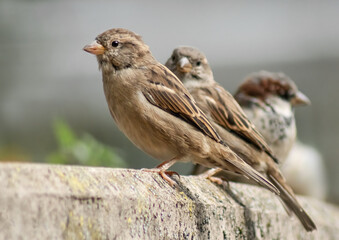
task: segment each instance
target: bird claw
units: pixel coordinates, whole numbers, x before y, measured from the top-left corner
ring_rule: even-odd
[[[169,183],[171,187],[175,186],[177,183],[168,176],[172,176],[175,172],[171,173],[168,173],[173,171],[160,171],[159,174],[163,179]]]
[[[173,171],[165,171],[166,174],[170,176],[177,175],[180,179],[180,176],[177,172]]]
[[[161,169],[155,168],[151,169],[147,169],[143,168],[142,170],[141,168],[141,171],[157,173],[166,181],[168,182],[171,187],[175,186],[176,184],[177,183],[168,176],[171,176],[175,174],[180,177],[180,176],[177,172],[173,171],[165,171]]]
[[[221,171],[221,169],[215,168],[216,169],[211,169],[206,171],[206,172],[203,173],[198,175],[199,176],[206,179],[210,180],[210,181],[219,185],[222,185],[223,183],[223,179],[219,177],[214,177],[213,175]],[[228,185],[228,181],[226,181],[227,183]]]
[[[223,184],[223,180],[221,178],[217,177],[209,176],[211,177],[206,178],[208,179],[212,182],[218,184],[218,185],[222,185]]]

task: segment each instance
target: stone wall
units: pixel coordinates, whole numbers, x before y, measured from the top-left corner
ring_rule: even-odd
[[[31,164],[12,164],[0,163],[0,239],[308,239],[336,239],[339,231],[339,208],[314,199],[299,197],[300,202],[317,224],[318,230],[308,234],[294,216],[288,217],[276,196],[265,190],[258,187],[234,183],[230,183],[229,187],[215,185],[207,180],[191,176],[174,177],[178,184],[177,188],[172,188],[157,175],[138,170]]]

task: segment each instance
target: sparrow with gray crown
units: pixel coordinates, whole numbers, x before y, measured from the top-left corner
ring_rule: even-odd
[[[282,73],[276,73],[264,71],[250,74],[240,86],[234,96],[248,117],[263,136],[270,147],[279,160],[280,165],[282,165],[291,149],[296,139],[296,126],[294,112],[294,107],[310,104],[310,100],[300,91],[298,89],[296,85],[289,77]]]
[[[295,83],[289,77],[282,73],[278,73],[263,71],[250,74],[241,85],[235,95],[235,98],[239,103],[249,118],[255,125],[272,149],[275,155],[279,158],[281,170],[286,177],[287,181],[296,193],[323,199],[325,198],[327,189],[323,159],[320,154],[315,148],[305,145],[295,139],[297,133],[294,112],[295,107],[309,105],[310,101],[297,87]]]
[[[175,49],[165,65],[182,81],[195,100],[198,106],[205,112],[215,128],[225,143],[245,161],[258,171],[266,175],[269,180],[279,189],[281,199],[288,209],[294,212],[307,231],[311,231],[317,228],[314,223],[298,202],[292,190],[287,184],[278,167],[276,159],[264,139],[247,117],[232,95],[217,83],[214,79],[212,71],[204,54],[195,48],[189,47],[180,47]]]

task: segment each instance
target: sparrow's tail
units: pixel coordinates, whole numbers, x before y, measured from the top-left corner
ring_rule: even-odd
[[[228,148],[225,152],[225,149],[221,149],[222,157],[216,161],[220,168],[224,170],[242,174],[245,177],[256,182],[259,185],[269,190],[277,195],[280,195],[280,193],[276,186],[273,184],[266,178],[252,167],[244,161],[235,153],[229,149]]]
[[[270,168],[267,175],[269,180],[271,181],[280,192],[280,197],[288,209],[294,212],[304,227],[307,231],[312,231],[316,229],[316,225],[315,224],[298,202],[292,190],[286,183],[283,176],[281,174],[278,169],[274,168]]]

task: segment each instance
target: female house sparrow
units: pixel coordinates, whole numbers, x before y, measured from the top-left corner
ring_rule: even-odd
[[[279,189],[281,198],[285,205],[296,214],[306,230],[309,231],[316,229],[315,224],[299,204],[292,190],[286,183],[284,178],[281,174],[269,147],[267,145],[263,138],[257,131],[254,126],[248,119],[240,107],[231,94],[214,81],[213,75],[206,58],[203,53],[196,49],[191,47],[179,47],[173,51],[172,55],[166,63],[166,66],[176,74],[185,85],[196,101],[198,106],[205,112],[215,128],[225,143],[250,165],[260,172],[264,173],[273,184]]]
[[[281,165],[283,164],[295,141],[296,137],[296,127],[294,113],[294,107],[297,106],[310,104],[310,100],[301,92],[298,89],[294,82],[288,77],[282,73],[275,73],[264,71],[253,73],[246,78],[243,84],[241,84],[234,96],[248,117],[263,136],[275,155],[278,157]]]
[[[203,112],[197,106],[189,93],[175,75],[153,57],[148,47],[142,40],[140,36],[128,30],[118,28],[109,30],[97,36],[93,43],[85,46],[84,50],[97,56],[99,67],[102,71],[103,87],[110,112],[120,130],[138,147],[150,155],[164,162],[156,168],[148,170],[159,173],[172,186],[176,183],[166,175],[166,170],[177,161],[192,161],[208,167],[213,167],[217,166],[229,171],[239,173],[255,181],[278,195],[279,192],[268,180],[247,164],[227,146],[223,144],[221,139]]]

